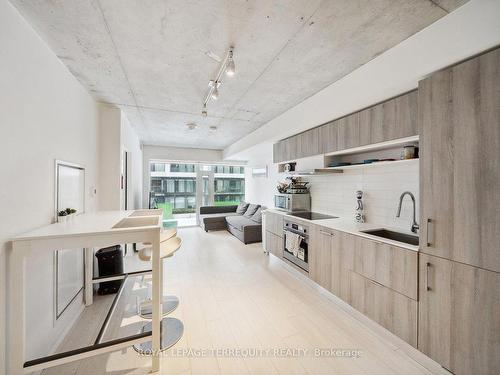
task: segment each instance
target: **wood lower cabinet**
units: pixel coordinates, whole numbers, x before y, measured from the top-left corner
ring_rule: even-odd
[[[359,311],[413,346],[417,347],[417,301],[384,286],[353,271],[350,271],[350,304]]]
[[[309,275],[314,281],[348,303],[349,298],[349,271],[352,267],[354,248],[355,245],[353,236],[341,232],[315,225],[312,225],[310,236],[309,257]]]
[[[354,271],[363,276],[377,282],[411,298],[417,301],[418,252],[378,242],[361,237],[355,237]]]
[[[500,374],[500,273],[490,271],[425,254],[419,254],[419,318],[418,349],[457,375],[489,375]]]
[[[498,155],[500,148],[500,48],[436,73],[419,83],[420,166],[421,222],[420,242],[422,252],[495,271],[500,272],[499,240],[500,230],[500,159]]]
[[[267,251],[280,258],[283,258],[283,238],[278,236],[273,233],[267,231],[265,232],[266,238],[266,251]]]
[[[282,214],[266,211],[265,214],[265,227],[266,231],[268,231],[280,237],[283,237],[283,216]]]

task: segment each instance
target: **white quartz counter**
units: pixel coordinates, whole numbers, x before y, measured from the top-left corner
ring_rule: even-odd
[[[377,229],[387,229],[402,233],[406,233],[411,235],[415,235],[409,231],[405,231],[385,226],[368,223],[364,223],[360,224],[354,223],[352,219],[343,218],[339,215],[331,214],[331,216],[339,216],[339,218],[318,220],[309,220],[290,215],[287,212],[275,209],[268,209],[265,211],[283,215],[285,219],[293,221],[316,225],[326,228],[340,231],[366,238],[375,241],[415,251],[419,250],[418,246],[413,245],[376,236],[361,232],[362,231]]]

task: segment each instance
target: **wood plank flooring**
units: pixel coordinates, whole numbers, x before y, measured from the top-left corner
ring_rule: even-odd
[[[181,250],[164,263],[164,294],[176,294],[181,300],[179,308],[171,315],[182,320],[185,326],[184,337],[162,357],[162,374],[350,374],[416,375],[447,374],[440,366],[375,324],[362,317],[351,308],[340,302],[276,258],[263,253],[261,244],[245,245],[224,231],[206,233],[199,228],[186,228],[178,230],[183,242]],[[133,349],[128,349],[45,370],[44,375],[148,374],[150,359],[137,354]],[[105,338],[116,337],[138,329],[143,321],[135,315],[137,296],[143,299],[147,294],[148,279],[135,278],[130,283]],[[63,343],[61,350],[93,342],[110,301],[109,297],[97,298],[95,303],[86,309]],[[359,355],[349,357],[327,355],[334,348]],[[295,355],[307,350],[308,355]],[[314,355],[323,348],[323,355]],[[257,350],[264,351],[264,355],[258,355]],[[234,355],[239,348],[240,355]]]

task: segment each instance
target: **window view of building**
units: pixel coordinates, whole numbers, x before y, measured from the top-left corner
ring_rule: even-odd
[[[199,187],[203,205],[232,205],[237,204],[244,199],[245,194],[244,171],[244,166],[218,165],[180,164],[175,163],[151,162],[150,167],[150,208],[163,208],[165,220],[171,218],[175,215],[196,213],[197,179],[197,174],[201,172],[202,180],[201,187]],[[213,190],[209,187],[213,182]]]

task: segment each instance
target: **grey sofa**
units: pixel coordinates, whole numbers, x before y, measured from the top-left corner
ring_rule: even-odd
[[[263,208],[258,205],[247,205],[243,211],[242,207],[243,203],[238,206],[201,206],[199,214],[200,220],[200,224],[205,231],[214,230],[221,230],[226,229],[241,241],[246,244],[262,241],[262,225],[260,212]]]

